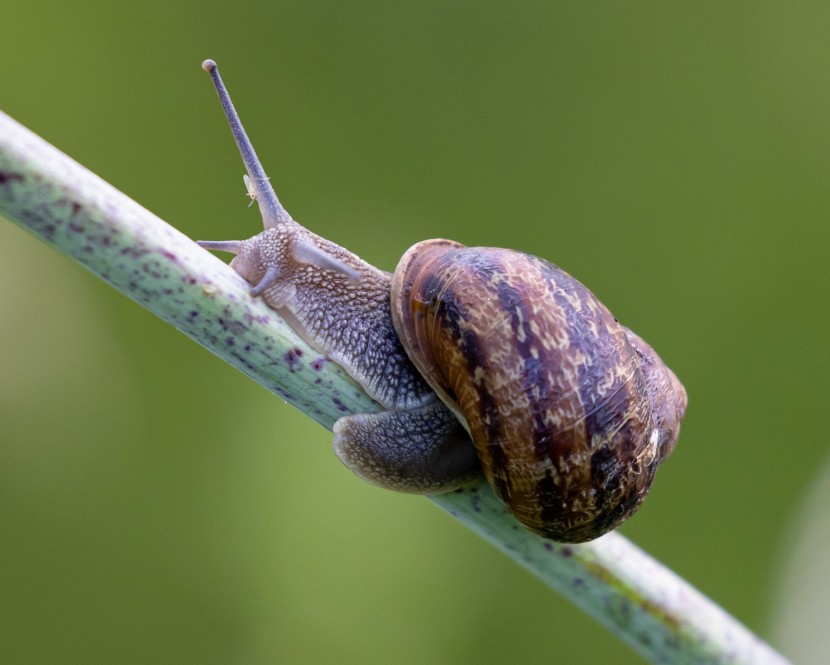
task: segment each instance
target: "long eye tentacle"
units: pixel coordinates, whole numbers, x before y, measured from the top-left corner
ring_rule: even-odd
[[[228,93],[220,76],[216,63],[209,59],[202,62],[202,69],[210,73],[222,106],[251,181],[249,195],[257,201],[263,218],[263,224],[266,229],[295,221],[281,204],[244,129]]]

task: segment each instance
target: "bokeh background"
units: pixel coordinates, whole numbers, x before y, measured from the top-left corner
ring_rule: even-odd
[[[260,228],[256,208],[247,208],[240,162],[201,59],[216,59],[279,196],[297,219],[387,270],[412,242],[431,237],[518,248],[549,258],[581,279],[627,324],[653,344],[686,384],[691,403],[677,450],[659,474],[652,496],[621,531],[789,655],[806,663],[828,613],[823,592],[800,620],[806,592],[826,583],[830,490],[821,492],[828,456],[828,211],[830,207],[830,4],[818,2],[573,3],[521,2],[219,2],[67,3],[7,0],[2,9],[0,107],[193,238],[246,238]],[[5,221],[0,221],[0,660],[11,663],[456,663],[641,662],[627,647],[424,499],[387,493],[364,484],[339,464],[330,449],[330,434],[72,263]]]

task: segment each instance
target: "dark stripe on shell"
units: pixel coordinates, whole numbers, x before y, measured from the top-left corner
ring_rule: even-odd
[[[509,315],[513,349],[517,352],[522,365],[522,391],[527,399],[531,418],[532,428],[527,440],[503,442],[501,446],[531,446],[533,457],[541,462],[551,460],[555,441],[550,427],[545,421],[548,410],[558,396],[549,382],[548,364],[552,361],[532,329],[533,311],[532,304],[528,302],[528,293],[523,293],[521,287],[525,282],[520,282],[517,287],[503,278],[496,286],[500,309]],[[535,495],[539,514],[533,518],[544,522],[561,518],[561,490],[549,470],[532,488],[527,488],[524,493]],[[514,496],[514,501],[520,501],[528,507],[535,501],[528,496],[522,497]],[[534,348],[539,356],[533,357]],[[512,495],[518,491],[513,487]],[[507,458],[506,451],[501,452]],[[501,274],[509,274],[503,270]]]
[[[454,290],[444,290],[438,285],[444,282],[435,270],[429,280],[425,281],[423,292],[424,296],[430,295],[428,305],[430,314],[426,323],[428,329],[432,327],[434,317],[444,329],[452,343],[456,344],[464,360],[466,376],[473,377],[479,367],[484,372],[488,371],[486,344],[468,325],[464,325],[468,318],[463,306],[454,296]],[[478,399],[479,419],[486,433],[487,443],[487,451],[492,459],[493,468],[500,471],[492,476],[496,493],[506,501],[510,496],[508,457],[499,442],[502,438],[503,425],[497,401],[483,385],[477,387],[476,392]],[[452,386],[448,381],[448,386],[452,392]],[[486,290],[486,284],[479,287]],[[476,278],[480,274],[477,269]]]
[[[577,366],[579,399],[584,414],[582,452],[587,455],[590,468],[574,475],[568,489],[567,503],[580,500],[579,513],[572,515],[575,533],[602,532],[597,520],[604,521],[604,510],[619,500],[623,453],[611,444],[612,434],[627,409],[628,392],[616,377],[601,403],[595,391],[598,382],[603,381],[610,360],[625,361],[616,354],[619,343],[608,328],[606,318],[611,316],[587,288],[551,264],[547,264],[545,272],[557,305],[562,313],[570,335],[568,352],[572,356],[580,352],[587,360]],[[597,337],[588,337],[586,323],[596,325]],[[552,518],[545,509],[543,514],[546,521]],[[598,449],[593,449],[597,442],[603,442]],[[578,306],[571,301],[575,295]],[[591,302],[596,303],[597,309],[591,307]]]
[[[596,338],[571,338],[572,345],[582,345],[582,352],[593,357],[593,363],[582,365],[579,369],[580,398],[586,415],[584,425],[587,445],[592,449],[590,460],[590,483],[593,499],[593,531],[601,533],[619,523],[641,500],[643,482],[652,477],[655,469],[640,470],[638,461],[639,449],[646,443],[642,440],[647,434],[641,421],[645,391],[644,377],[638,366],[637,358],[616,320],[586,287],[572,279],[571,294],[576,294],[580,303],[594,302],[597,309],[577,313],[564,296],[556,298],[572,323],[568,329],[586,330],[578,318],[592,320],[597,330]],[[612,383],[601,398],[595,391],[598,385],[605,381],[609,360],[630,365],[629,369],[621,375],[614,374]]]

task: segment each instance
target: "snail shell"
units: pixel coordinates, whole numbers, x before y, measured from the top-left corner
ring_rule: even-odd
[[[394,326],[414,364],[471,434],[488,482],[518,520],[538,534],[558,541],[579,542],[593,539],[617,526],[635,511],[648,492],[659,464],[673,449],[686,406],[686,394],[679,381],[647,344],[621,324],[586,287],[550,262],[516,251],[494,248],[468,248],[452,241],[435,239],[415,244],[402,258],[393,277],[391,297]]]

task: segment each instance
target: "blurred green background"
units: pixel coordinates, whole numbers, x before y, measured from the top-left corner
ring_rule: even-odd
[[[236,2],[54,3],[7,1],[3,7],[1,108],[193,238],[246,238],[260,227],[256,208],[247,208],[241,164],[201,60],[215,58],[283,203],[305,225],[388,270],[414,241],[435,236],[526,250],[554,261],[586,283],[620,318],[655,346],[689,389],[690,406],[677,451],[660,472],[650,500],[621,531],[787,653],[796,656],[798,644],[779,629],[798,599],[784,573],[800,533],[815,529],[804,506],[828,456],[828,278],[830,188],[830,4],[817,2],[645,3]],[[387,493],[364,484],[339,464],[330,449],[330,434],[66,259],[4,220],[0,232],[0,655],[8,663],[457,663],[640,662],[618,640],[422,498]],[[811,513],[826,525],[829,506]]]

